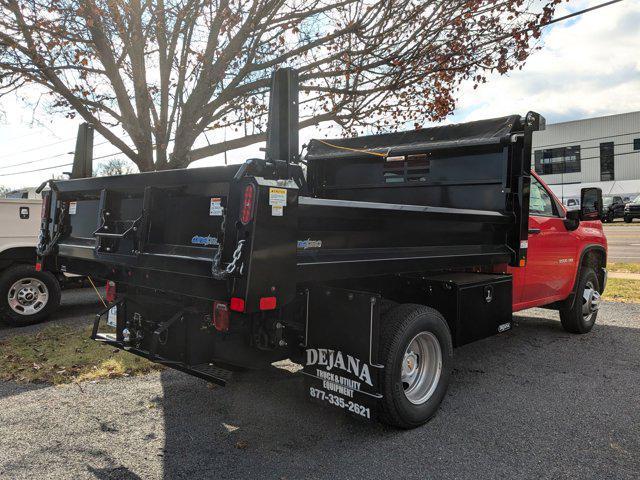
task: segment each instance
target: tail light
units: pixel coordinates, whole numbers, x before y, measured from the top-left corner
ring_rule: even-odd
[[[229,309],[226,303],[215,301],[213,307],[213,324],[216,330],[225,332],[229,330]]]
[[[106,285],[106,294],[105,294],[107,302],[111,303],[115,301],[116,299],[116,286],[115,282],[111,281],[108,281]]]
[[[41,219],[44,219],[48,217],[51,198],[51,194],[49,192],[45,192],[43,195],[43,199],[41,207]]]
[[[240,214],[240,220],[243,225],[245,225],[251,221],[253,217],[253,211],[255,192],[255,188],[253,184],[247,184],[244,191],[243,195],[242,206]]]
[[[230,309],[237,312],[244,312],[245,308],[245,303],[244,299],[237,297],[232,297],[230,301]]]
[[[265,310],[273,310],[275,309],[277,305],[277,301],[276,297],[262,297],[259,301],[259,309],[264,311]]]

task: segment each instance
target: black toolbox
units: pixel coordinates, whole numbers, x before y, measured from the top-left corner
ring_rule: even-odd
[[[423,277],[423,284],[427,298],[426,304],[431,305],[443,314],[447,320],[451,329],[454,346],[460,346],[510,329],[512,318],[512,275],[491,274],[468,272],[452,272]]]

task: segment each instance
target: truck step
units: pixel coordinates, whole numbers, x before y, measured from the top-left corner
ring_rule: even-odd
[[[223,386],[232,379],[233,373],[230,371],[211,364],[199,364],[197,365],[192,365],[188,367],[189,373],[190,373],[203,379]]]

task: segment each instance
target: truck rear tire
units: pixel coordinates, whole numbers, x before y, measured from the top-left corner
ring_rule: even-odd
[[[600,287],[598,278],[595,271],[592,267],[585,266],[581,272],[576,291],[576,296],[571,306],[564,307],[559,310],[560,317],[563,328],[568,332],[572,333],[581,334],[588,333],[594,326],[596,319],[600,302]]]
[[[383,316],[380,340],[380,361],[384,363],[385,370],[382,388],[383,394],[380,418],[384,423],[405,429],[415,428],[427,422],[436,412],[447,390],[450,378],[453,353],[452,341],[448,325],[440,313],[431,308],[413,304],[402,304],[390,310]]]
[[[59,307],[61,292],[59,283],[55,276],[48,272],[38,271],[31,265],[17,264],[6,269],[0,276],[0,320],[11,326],[18,327],[30,325],[40,322]]]
[[[633,219],[631,217],[625,216],[624,217],[624,222],[627,223],[631,223]]]

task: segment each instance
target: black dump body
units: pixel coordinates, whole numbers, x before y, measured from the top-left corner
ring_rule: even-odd
[[[531,132],[539,127],[540,117],[534,114],[417,130],[409,132],[347,139],[311,141],[306,159],[306,180],[301,165],[255,160],[239,165],[52,182],[50,215],[45,216],[39,249],[44,267],[116,282],[119,295],[130,303],[112,343],[122,345],[123,324],[129,325],[133,314],[154,340],[138,342],[137,352],[154,358],[161,325],[170,317],[186,323],[189,334],[163,353],[177,367],[219,360],[236,363],[248,350],[234,347],[210,327],[213,302],[231,303],[233,326],[244,341],[270,358],[292,356],[292,351],[272,353],[274,345],[297,347],[305,329],[305,292],[317,285],[345,282],[358,286],[375,279],[396,278],[400,275],[520,263],[526,256]],[[185,345],[206,337],[202,344],[185,355]],[[276,331],[290,325],[289,338]],[[256,327],[256,319],[268,325]]]
[[[301,198],[300,233],[302,238],[322,239],[322,248],[309,252],[299,252],[299,265],[302,271],[309,270],[327,279],[342,269],[346,274],[402,272],[409,267],[424,270],[485,264],[508,263],[516,265],[525,252],[520,249],[520,240],[527,237],[522,225],[526,226],[529,160],[526,156],[524,126],[519,115],[494,119],[397,133],[336,140],[311,140],[307,157],[310,198]]]

